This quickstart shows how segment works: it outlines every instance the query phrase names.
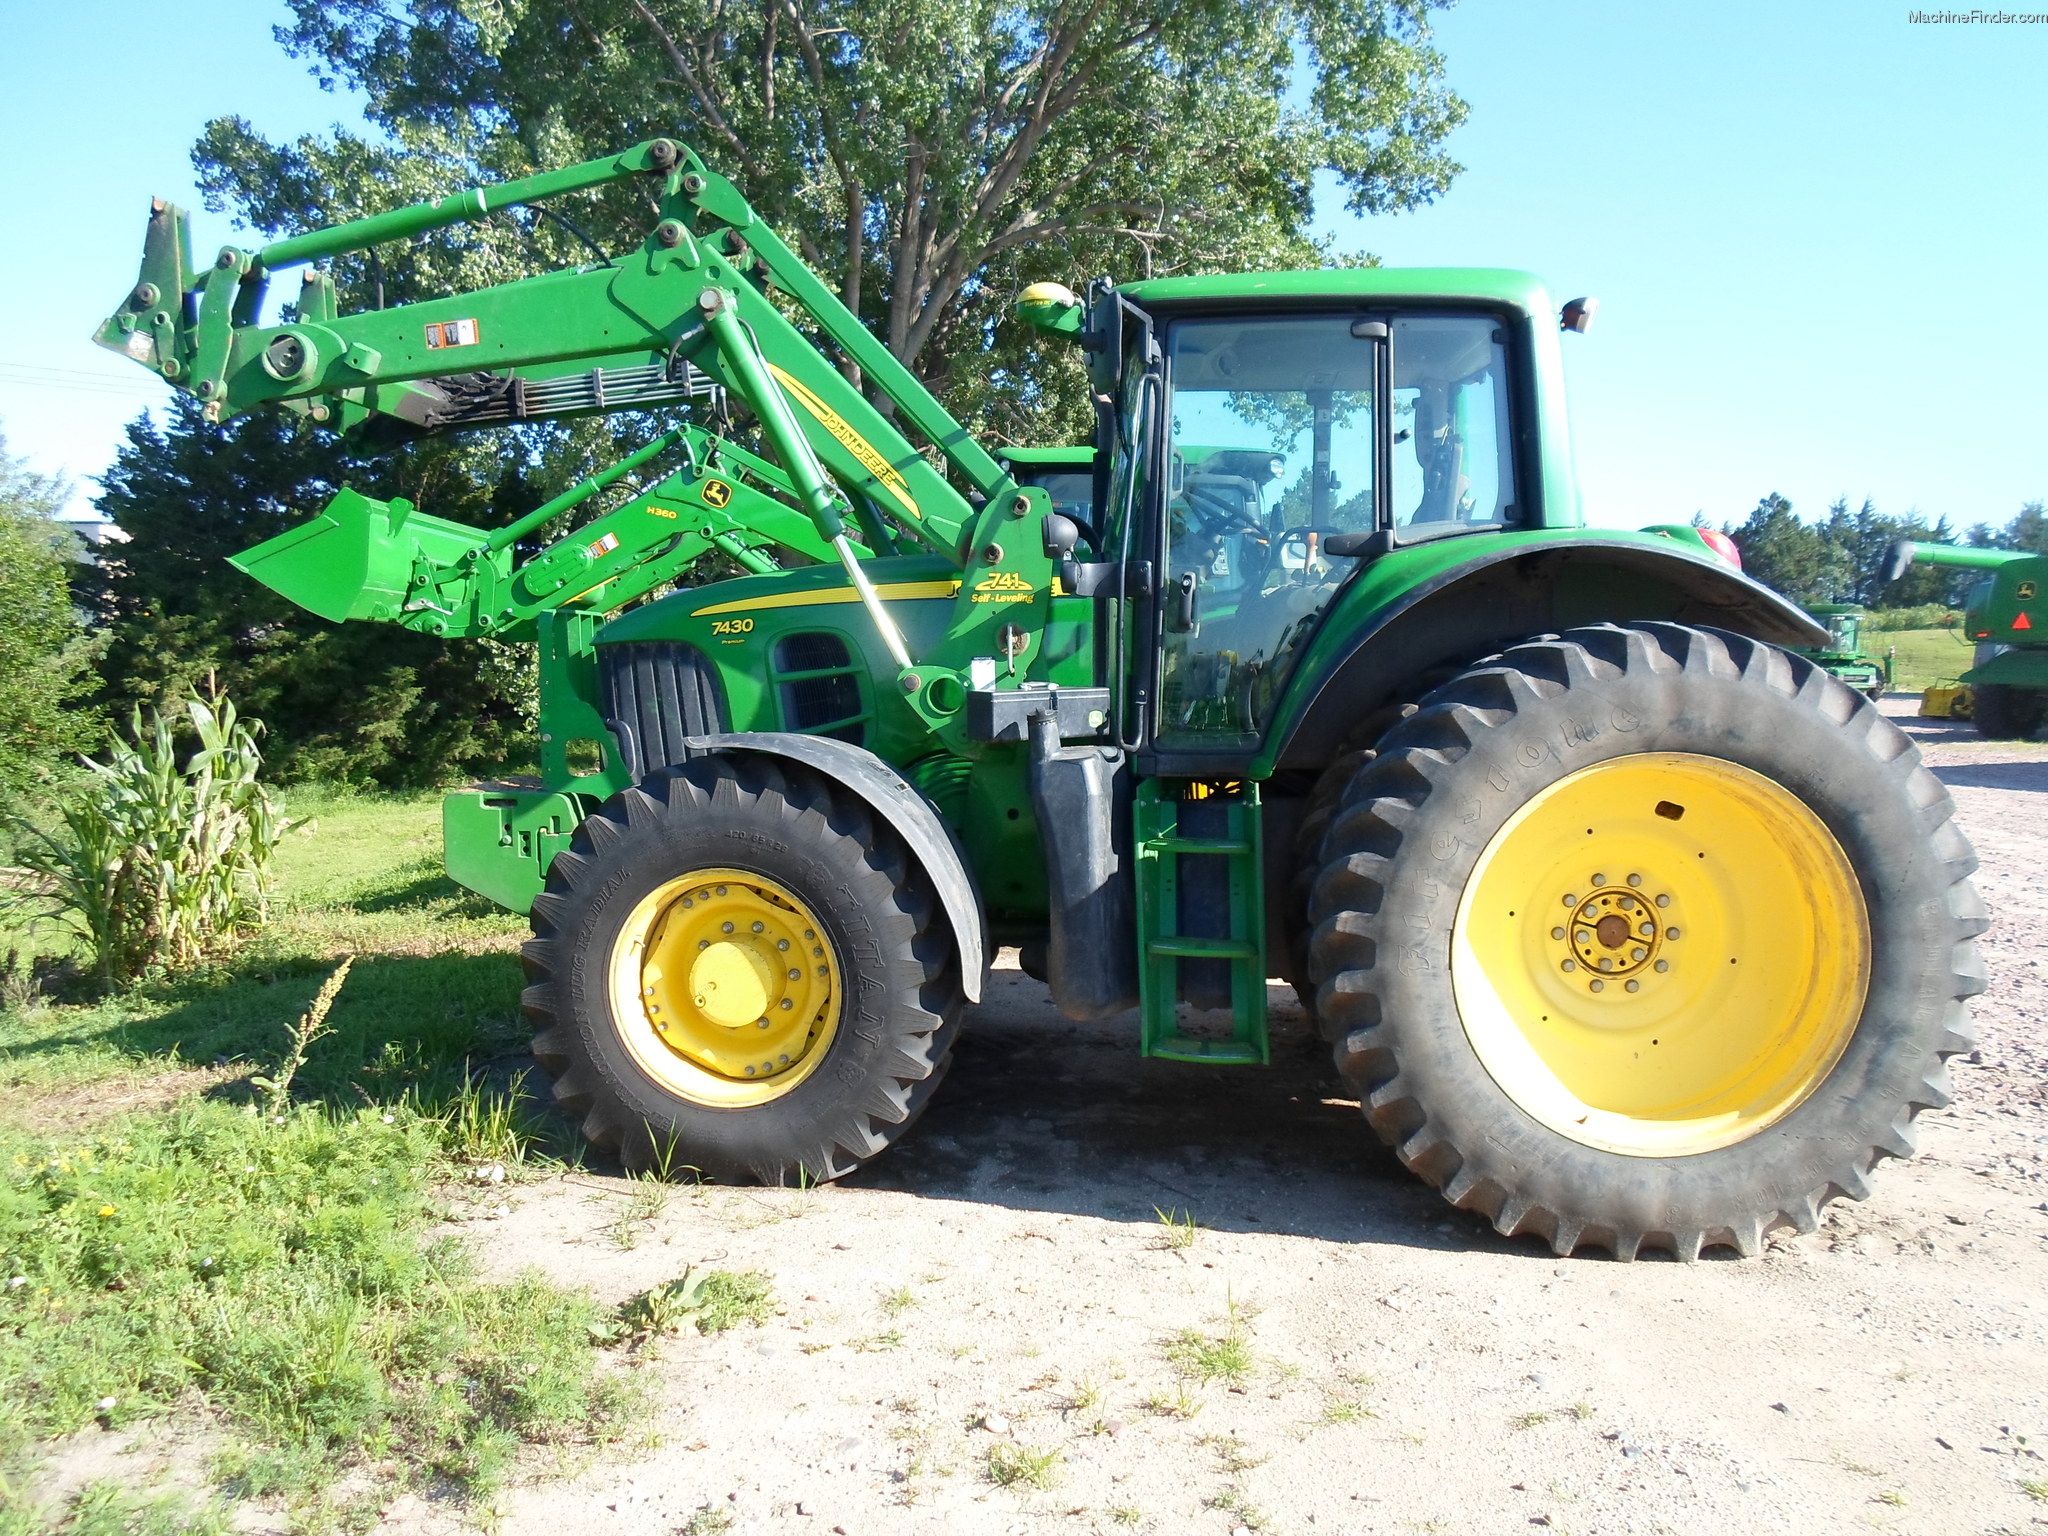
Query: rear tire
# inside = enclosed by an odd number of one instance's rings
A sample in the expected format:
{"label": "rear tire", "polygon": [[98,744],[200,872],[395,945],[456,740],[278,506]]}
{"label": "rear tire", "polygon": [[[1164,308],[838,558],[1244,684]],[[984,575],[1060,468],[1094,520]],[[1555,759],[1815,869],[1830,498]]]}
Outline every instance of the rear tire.
{"label": "rear tire", "polygon": [[953,944],[921,867],[861,800],[818,775],[757,754],[703,757],[656,774],[611,798],[580,827],[570,849],[557,856],[532,910],[522,1007],[535,1029],[534,1056],[553,1079],[555,1097],[593,1146],[615,1152],[629,1169],[692,1170],[715,1180],[777,1184],[838,1178],[881,1152],[913,1123],[945,1072],[963,1005]]}
{"label": "rear tire", "polygon": [[1828,1200],[1868,1195],[1866,1174],[1881,1157],[1911,1155],[1913,1117],[1949,1101],[1945,1058],[1972,1045],[1965,1000],[1984,986],[1972,939],[1987,926],[1949,796],[1904,735],[1857,694],[1810,663],[1752,639],[1666,624],[1594,627],[1526,642],[1450,681],[1387,736],[1348,789],[1323,841],[1311,912],[1319,1013],[1370,1122],[1412,1170],[1507,1235],[1537,1234],[1561,1256],[1591,1244],[1627,1260],[1648,1246],[1689,1258],[1718,1243],[1752,1255],[1775,1226],[1812,1230]]}
{"label": "rear tire", "polygon": [[2004,684],[1981,684],[1973,689],[1972,719],[1981,737],[1997,740],[2027,740],[2037,734],[2048,717],[2048,690]]}

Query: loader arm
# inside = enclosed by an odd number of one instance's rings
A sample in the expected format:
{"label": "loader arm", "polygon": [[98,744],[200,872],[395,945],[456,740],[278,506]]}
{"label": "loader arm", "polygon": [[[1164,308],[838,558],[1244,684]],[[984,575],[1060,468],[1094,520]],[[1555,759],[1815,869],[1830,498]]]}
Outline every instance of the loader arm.
{"label": "loader arm", "polygon": [[[991,503],[1016,493],[1008,474],[755,214],[733,186],[669,140],[655,140],[618,155],[295,236],[249,252],[225,246],[203,270],[194,265],[188,221],[174,205],[153,204],[138,282],[94,340],[143,364],[202,402],[210,420],[225,420],[264,403],[281,403],[338,427],[383,414],[426,427],[608,409],[637,409],[701,393],[706,380],[733,390],[761,416],[780,457],[813,458],[851,504],[878,508],[902,534],[958,563],[976,514],[962,494],[766,295],[778,288],[974,491]],[[268,281],[275,272],[573,192],[633,178],[650,180],[660,214],[639,246],[606,264],[575,267],[400,307],[340,314],[332,278],[307,269],[289,322],[259,324]],[[770,418],[782,406],[792,419],[803,445],[777,443]],[[731,324],[720,326],[704,306],[708,294],[729,296]]]}

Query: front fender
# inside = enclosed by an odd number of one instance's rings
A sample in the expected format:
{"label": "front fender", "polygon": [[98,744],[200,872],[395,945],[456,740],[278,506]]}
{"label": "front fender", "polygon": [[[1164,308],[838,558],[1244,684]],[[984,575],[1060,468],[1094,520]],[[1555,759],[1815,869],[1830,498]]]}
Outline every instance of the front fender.
{"label": "front fender", "polygon": [[1288,687],[1253,775],[1279,770],[1319,770],[1351,743],[1349,734],[1377,709],[1407,701],[1422,684],[1528,637],[1590,623],[1665,620],[1729,630],[1788,647],[1825,645],[1826,631],[1786,598],[1704,551],[1664,534],[1573,530],[1466,536],[1410,546],[1380,557],[1347,586],[1323,622]]}
{"label": "front fender", "polygon": [[752,752],[801,763],[855,793],[903,839],[933,883],[953,933],[960,962],[962,988],[969,1002],[979,1003],[989,955],[986,921],[978,890],[959,845],[931,802],[882,758],[860,746],[832,738],[784,732],[735,732],[689,736],[682,744],[689,758],[713,753]]}

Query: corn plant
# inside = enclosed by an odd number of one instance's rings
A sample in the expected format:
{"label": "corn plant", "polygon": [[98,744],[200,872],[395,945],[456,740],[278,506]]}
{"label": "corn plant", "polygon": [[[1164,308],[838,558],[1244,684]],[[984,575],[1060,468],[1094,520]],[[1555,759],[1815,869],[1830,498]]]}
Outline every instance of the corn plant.
{"label": "corn plant", "polygon": [[94,976],[103,988],[119,986],[152,969],[184,969],[268,921],[273,853],[288,825],[260,779],[259,722],[239,720],[230,700],[190,698],[183,711],[198,745],[181,763],[175,713],[134,711],[126,738],[116,737],[104,761],[82,759],[91,776],[60,810],[61,826],[52,831],[17,823],[20,864],[29,881],[25,897],[74,928],[91,952]]}

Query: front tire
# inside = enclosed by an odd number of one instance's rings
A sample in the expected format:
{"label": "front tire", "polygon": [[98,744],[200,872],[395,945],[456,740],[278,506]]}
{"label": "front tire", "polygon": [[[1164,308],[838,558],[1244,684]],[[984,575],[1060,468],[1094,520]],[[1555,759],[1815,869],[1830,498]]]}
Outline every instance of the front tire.
{"label": "front tire", "polygon": [[1690,1259],[1716,1243],[1754,1254],[1774,1226],[1812,1230],[1829,1199],[1867,1195],[1866,1174],[1880,1157],[1911,1155],[1913,1117],[1948,1102],[1945,1057],[1971,1047],[1965,1000],[1984,985],[1971,942],[1986,920],[1968,877],[1976,862],[1943,789],[1903,735],[1857,694],[1810,663],[1752,639],[1666,624],[1594,627],[1524,643],[1450,681],[1388,735],[1348,789],[1323,841],[1311,913],[1318,1012],[1371,1123],[1411,1169],[1506,1234],[1538,1234],[1561,1256],[1590,1244],[1630,1259],[1647,1246]]}
{"label": "front tire", "polygon": [[522,953],[529,981],[521,1005],[535,1027],[534,1054],[587,1139],[634,1169],[691,1170],[718,1181],[780,1184],[838,1178],[881,1152],[911,1125],[944,1074],[963,1005],[954,948],[924,873],[893,833],[855,796],[814,773],[755,754],[704,757],[658,773],[606,801],[552,864]]}

